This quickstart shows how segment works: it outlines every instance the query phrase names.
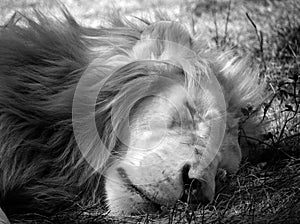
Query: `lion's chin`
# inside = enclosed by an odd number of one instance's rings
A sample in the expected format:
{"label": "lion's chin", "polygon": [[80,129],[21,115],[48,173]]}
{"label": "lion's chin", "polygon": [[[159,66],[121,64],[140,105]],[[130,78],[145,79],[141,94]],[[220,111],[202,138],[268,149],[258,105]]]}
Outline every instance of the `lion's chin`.
{"label": "lion's chin", "polygon": [[[165,197],[161,195],[156,194],[156,195],[151,194],[146,190],[140,186],[133,184],[129,177],[127,175],[124,169],[120,168],[112,170],[114,171],[108,174],[110,175],[106,175],[106,198],[108,203],[109,210],[109,214],[114,216],[127,215],[135,215],[139,214],[152,213],[158,213],[158,214],[162,212],[162,207],[169,207],[174,205],[180,196],[172,198]],[[166,192],[165,196],[168,194]]]}
{"label": "lion's chin", "polygon": [[109,214],[113,216],[128,215],[133,215],[149,213],[159,213],[161,210],[161,205],[152,200],[147,196],[145,194],[142,190],[135,186],[127,183],[119,184],[113,183],[113,181],[108,180],[106,183],[106,190],[107,198],[109,209]]}

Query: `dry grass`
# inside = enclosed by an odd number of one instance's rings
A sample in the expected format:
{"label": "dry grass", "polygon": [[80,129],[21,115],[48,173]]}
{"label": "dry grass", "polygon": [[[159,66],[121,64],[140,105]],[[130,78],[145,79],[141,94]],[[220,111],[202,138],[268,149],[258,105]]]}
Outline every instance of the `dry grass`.
{"label": "dry grass", "polygon": [[[300,119],[299,113],[300,95],[300,2],[296,0],[277,1],[273,0],[230,0],[219,1],[190,0],[185,2],[179,1],[172,5],[170,13],[190,25],[191,31],[206,36],[212,48],[235,48],[237,52],[251,54],[261,66],[261,76],[266,78],[269,84],[267,88],[269,96],[261,107],[265,119],[270,121],[263,141],[258,141],[250,153],[250,157],[244,161],[238,174],[225,180],[220,179],[221,185],[215,200],[212,204],[194,211],[184,204],[179,203],[169,212],[164,215],[146,215],[133,217],[111,218],[101,211],[98,205],[83,208],[78,205],[74,208],[60,212],[51,217],[43,217],[36,214],[28,214],[24,216],[13,217],[13,221],[19,223],[177,223],[298,223],[300,219]],[[107,2],[96,6],[98,1],[91,1],[91,4],[87,4],[83,1],[66,1],[67,7],[77,9],[87,5],[94,10],[79,10],[74,13],[86,24],[96,19]],[[148,4],[155,9],[159,5],[169,9],[170,0],[163,4],[142,3],[122,1],[125,5],[126,10],[120,9],[126,13],[142,14],[143,10],[142,4]],[[4,1],[6,8],[1,10],[8,15],[15,6],[19,9],[28,8],[28,4],[42,6],[46,1],[24,1]],[[114,5],[118,10],[118,4]],[[0,19],[5,19],[4,15]]]}

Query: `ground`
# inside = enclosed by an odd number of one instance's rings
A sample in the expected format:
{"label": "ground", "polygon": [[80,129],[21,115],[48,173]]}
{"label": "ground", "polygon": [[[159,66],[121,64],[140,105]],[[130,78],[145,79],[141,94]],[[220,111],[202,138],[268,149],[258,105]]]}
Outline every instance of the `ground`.
{"label": "ground", "polygon": [[[153,13],[158,10],[168,14],[172,19],[180,21],[186,24],[192,33],[202,36],[208,43],[210,47],[223,49],[232,48],[241,54],[250,54],[260,66],[260,75],[267,80],[266,100],[259,109],[269,121],[263,140],[254,139],[255,144],[249,152],[249,156],[243,161],[240,171],[234,176],[224,182],[213,204],[200,208],[194,212],[184,204],[178,204],[167,215],[148,215],[120,218],[110,218],[93,207],[83,208],[79,211],[62,211],[52,217],[43,217],[32,214],[20,217],[13,217],[13,222],[18,223],[144,223],[298,223],[300,219],[300,137],[299,129],[300,123],[299,110],[300,96],[300,81],[299,77],[300,69],[300,2],[296,0],[288,0],[284,1],[276,0],[213,0],[209,1],[201,0],[165,0],[140,0],[122,0],[116,1],[100,0],[61,0],[81,24],[94,27],[101,25],[101,18],[107,13],[116,10],[126,15],[145,16]],[[58,1],[42,0],[0,0],[0,24],[4,24],[16,11],[23,13],[31,13],[33,7],[45,10],[56,16]],[[245,108],[244,113],[250,115],[258,112],[250,108]]]}

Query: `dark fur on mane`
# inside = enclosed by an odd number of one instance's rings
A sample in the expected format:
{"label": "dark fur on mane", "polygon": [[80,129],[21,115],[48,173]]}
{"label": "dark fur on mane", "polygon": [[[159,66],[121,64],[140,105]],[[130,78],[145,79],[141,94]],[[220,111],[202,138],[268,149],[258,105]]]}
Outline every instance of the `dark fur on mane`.
{"label": "dark fur on mane", "polygon": [[[67,11],[64,11],[66,21],[51,20],[40,13],[36,13],[36,21],[23,16],[20,19],[27,24],[21,26],[19,21],[13,23],[14,17],[0,32],[0,159],[0,206],[7,213],[34,211],[35,212],[52,212],[63,203],[69,202],[73,204],[78,197],[81,201],[87,198],[90,203],[97,202],[102,188],[99,174],[95,173],[91,167],[82,159],[79,150],[77,150],[72,128],[72,100],[76,85],[86,68],[96,55],[90,49],[102,40],[93,41],[92,37],[104,37],[110,35],[124,39],[123,43],[128,46],[128,41],[136,40],[135,34],[131,28],[109,29],[90,29],[79,26]],[[126,29],[126,33],[133,33],[132,36],[123,36],[122,29]],[[82,37],[87,35],[90,39]]]}
{"label": "dark fur on mane", "polygon": [[[118,96],[120,89],[124,87],[128,94],[139,94],[130,92],[131,86],[139,86],[143,89],[142,85],[152,82],[151,77],[145,74],[163,74],[148,67],[131,56],[129,52],[138,41],[149,34],[142,31],[148,27],[152,29],[148,22],[141,22],[137,25],[117,19],[113,19],[112,24],[98,29],[80,27],[68,12],[64,11],[65,20],[51,19],[37,12],[34,20],[21,15],[21,21],[15,21],[14,17],[0,32],[0,181],[0,206],[8,215],[17,212],[46,212],[51,213],[63,206],[72,205],[76,202],[89,203],[97,203],[101,202],[103,191],[101,172],[108,162],[109,152],[105,152],[99,148],[93,136],[89,136],[89,131],[83,134],[83,142],[75,142],[74,132],[72,124],[72,107],[74,94],[80,78],[86,75],[91,75],[89,82],[85,83],[87,92],[97,91],[102,81],[108,74],[112,74],[113,79],[109,80],[98,98],[96,109],[96,120],[98,131],[105,145],[113,150],[119,143],[113,132],[112,123],[121,121],[111,121],[111,108],[113,103],[117,105],[124,106],[122,95]],[[242,107],[250,103],[257,103],[261,91],[257,89],[257,78],[248,75],[254,71],[244,70],[246,61],[232,60],[228,62],[231,55],[222,54],[217,57],[208,56],[202,61],[192,62],[198,65],[194,78],[206,73],[224,74],[223,78],[219,77],[221,83],[229,87],[223,91],[227,97],[230,113],[235,113],[235,105]],[[201,49],[200,45],[185,36],[185,31],[176,24],[168,24],[163,36],[152,37],[160,38],[186,45],[193,45],[193,50]],[[78,143],[83,145],[93,158],[97,152],[96,162],[97,172],[85,161],[78,148]],[[88,108],[89,96],[83,94],[81,100],[83,109],[86,103]],[[195,84],[192,79],[186,79],[189,90],[195,88]],[[80,110],[76,121],[85,125],[85,117],[80,117]],[[180,64],[185,55],[179,55],[174,60]],[[170,73],[174,68],[168,64],[164,70]],[[158,67],[167,62],[163,62],[152,67]],[[214,64],[215,68],[211,68],[209,63]]]}

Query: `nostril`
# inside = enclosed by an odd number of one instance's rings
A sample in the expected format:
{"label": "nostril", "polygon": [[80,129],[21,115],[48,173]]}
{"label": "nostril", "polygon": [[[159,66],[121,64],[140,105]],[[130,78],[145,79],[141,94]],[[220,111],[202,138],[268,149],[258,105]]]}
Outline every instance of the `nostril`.
{"label": "nostril", "polygon": [[182,176],[184,187],[194,191],[198,189],[200,190],[201,188],[201,182],[198,180],[194,178],[190,178],[188,174],[190,169],[190,165],[188,164],[186,165],[182,168]]}
{"label": "nostril", "polygon": [[186,185],[190,185],[191,181],[191,180],[188,175],[190,169],[190,165],[188,164],[187,164],[183,166],[182,171],[182,178],[184,186],[185,187]]}
{"label": "nostril", "polygon": [[200,203],[204,205],[208,204],[210,202],[202,193],[202,182],[199,180],[195,178],[189,178],[189,175],[188,175],[190,168],[191,168],[189,164],[186,164],[182,169],[182,177],[184,188],[180,201],[186,202],[190,204],[200,204]]}

